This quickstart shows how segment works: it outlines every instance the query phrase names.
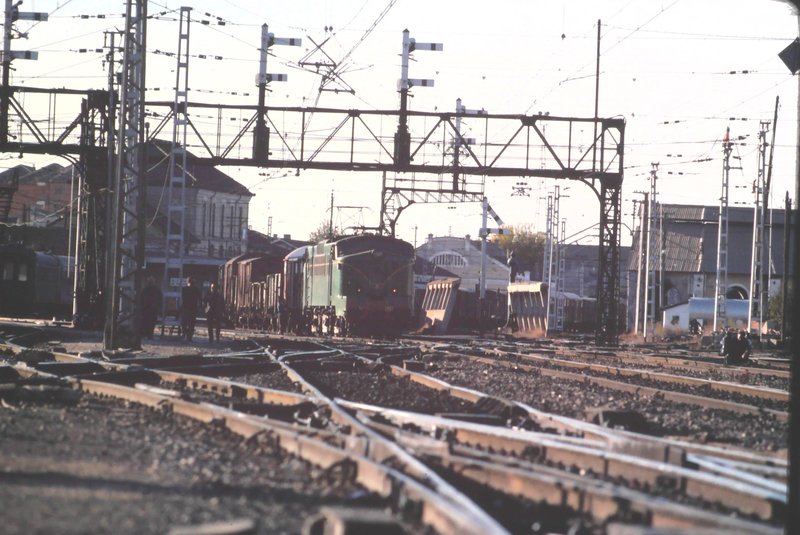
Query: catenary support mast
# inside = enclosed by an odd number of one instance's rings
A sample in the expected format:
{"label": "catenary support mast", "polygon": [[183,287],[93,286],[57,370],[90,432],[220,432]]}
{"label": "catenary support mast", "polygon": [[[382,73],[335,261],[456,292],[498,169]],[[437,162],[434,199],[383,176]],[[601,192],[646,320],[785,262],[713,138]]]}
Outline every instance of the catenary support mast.
{"label": "catenary support mast", "polygon": [[718,328],[726,328],[726,301],[728,257],[728,212],[729,190],[730,160],[733,145],[730,139],[730,132],[727,128],[723,143],[723,164],[722,183],[718,221],[717,257],[715,288],[715,307],[713,323],[713,331],[716,332]]}
{"label": "catenary support mast", "polygon": [[173,124],[172,141],[169,155],[166,220],[164,251],[164,276],[162,280],[163,310],[165,315],[169,310],[177,310],[184,279],[184,257],[186,253],[186,221],[187,199],[186,194],[187,178],[187,134],[188,124],[187,107],[189,88],[188,82],[191,8],[183,6],[180,11],[178,50],[176,57],[176,79],[173,114]]}
{"label": "catenary support mast", "polygon": [[[114,181],[114,197],[113,230],[110,234],[109,250],[111,254],[106,327],[104,338],[104,348],[113,349],[121,346],[138,347],[140,343],[138,333],[138,312],[136,304],[137,291],[141,286],[141,272],[144,261],[144,172],[143,151],[145,139],[144,119],[145,115],[145,73],[147,0],[128,0],[126,6],[124,41],[124,53],[118,130],[119,134]],[[123,333],[129,338],[123,341]]]}

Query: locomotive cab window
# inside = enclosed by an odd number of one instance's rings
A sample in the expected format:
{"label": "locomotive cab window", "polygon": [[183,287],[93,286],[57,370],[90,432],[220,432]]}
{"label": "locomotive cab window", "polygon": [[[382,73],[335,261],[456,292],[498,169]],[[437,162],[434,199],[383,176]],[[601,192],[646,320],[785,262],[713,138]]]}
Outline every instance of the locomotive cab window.
{"label": "locomotive cab window", "polygon": [[17,278],[18,281],[23,281],[23,282],[28,280],[28,273],[27,267],[29,267],[25,264],[20,264],[18,273]]}

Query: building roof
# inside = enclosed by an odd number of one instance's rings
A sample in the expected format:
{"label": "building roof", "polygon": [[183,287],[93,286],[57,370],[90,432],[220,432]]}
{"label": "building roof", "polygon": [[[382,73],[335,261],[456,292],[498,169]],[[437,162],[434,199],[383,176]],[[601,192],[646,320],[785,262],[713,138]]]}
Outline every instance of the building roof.
{"label": "building roof", "polygon": [[[717,260],[718,228],[719,207],[713,206],[677,205],[665,204],[661,206],[663,211],[663,238],[662,242],[664,270],[670,272],[703,273],[715,273]],[[754,211],[752,207],[730,207],[728,211],[728,272],[732,274],[745,274],[750,272],[753,231],[753,215]],[[783,251],[784,209],[772,209],[772,239],[771,270],[773,274],[783,275]],[[660,232],[656,231],[651,239],[650,261],[653,266],[658,261]],[[639,251],[640,228],[635,231],[631,251]],[[636,270],[638,254],[630,254],[628,265],[629,270]]]}
{"label": "building roof", "polygon": [[458,276],[440,266],[434,264],[428,260],[419,256],[415,256],[414,269],[414,273],[418,275],[425,275],[435,277],[439,277],[458,278]]}
{"label": "building roof", "polygon": [[[435,237],[429,235],[428,240],[419,245],[416,250],[425,254],[429,252],[428,249],[432,249],[434,255],[447,250],[462,253],[467,243],[475,250],[480,251],[481,247],[481,240],[474,240],[468,235],[464,237],[447,236],[445,237]],[[487,239],[487,256],[503,264],[506,264],[507,258],[505,250],[497,244]]]}
{"label": "building roof", "polygon": [[285,255],[299,247],[309,245],[311,242],[300,240],[294,240],[287,236],[280,238],[276,236],[271,237],[255,230],[249,229],[247,233],[247,250],[250,252],[259,252],[274,255]]}
{"label": "building roof", "polygon": [[[247,196],[255,196],[247,188],[215,167],[198,161],[197,157],[187,150],[187,168],[188,186],[216,192]],[[147,182],[149,186],[163,186],[169,171],[169,156],[171,149],[171,143],[164,140],[151,140],[147,145],[147,153],[148,167]]]}
{"label": "building roof", "polygon": [[27,165],[17,165],[0,172],[0,185],[9,185],[15,182],[22,184],[49,183],[57,182],[64,183],[69,183],[72,178],[72,166],[63,166],[56,163],[52,163],[38,169]]}

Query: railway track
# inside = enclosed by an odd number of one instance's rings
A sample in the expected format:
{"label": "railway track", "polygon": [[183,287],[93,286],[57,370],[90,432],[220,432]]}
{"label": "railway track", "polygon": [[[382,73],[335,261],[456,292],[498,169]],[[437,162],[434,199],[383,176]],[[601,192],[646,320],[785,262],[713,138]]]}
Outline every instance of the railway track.
{"label": "railway track", "polygon": [[[436,374],[443,360],[489,367],[496,374],[501,356],[496,354],[490,367],[485,356],[459,354],[454,356],[427,345],[271,338],[248,341],[240,351],[219,355],[148,358],[121,357],[108,361],[63,354],[12,368],[18,373],[60,376],[82,392],[116,396],[223,427],[241,435],[279,437],[270,443],[319,467],[341,466],[348,459],[366,473],[386,472],[375,482],[362,474],[354,480],[397,514],[389,521],[410,530],[426,528],[442,532],[489,532],[620,533],[623,527],[645,533],[649,527],[673,527],[687,530],[708,529],[716,533],[779,533],[785,510],[786,461],[772,454],[636,433],[541,410],[520,400],[512,389],[486,394],[475,385],[454,385]],[[391,503],[397,493],[380,491],[387,483],[406,490],[400,503]],[[519,369],[521,363],[502,361]]]}

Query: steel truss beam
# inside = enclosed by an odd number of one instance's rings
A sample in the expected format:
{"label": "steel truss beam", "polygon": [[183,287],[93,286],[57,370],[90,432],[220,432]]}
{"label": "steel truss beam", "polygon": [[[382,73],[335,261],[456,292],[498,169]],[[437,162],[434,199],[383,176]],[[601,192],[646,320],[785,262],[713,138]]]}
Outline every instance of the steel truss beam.
{"label": "steel truss beam", "polygon": [[[326,108],[265,107],[266,120],[270,128],[269,153],[260,166],[281,168],[463,174],[494,176],[530,176],[575,179],[620,179],[623,170],[617,166],[622,147],[618,141],[625,123],[621,118],[601,119],[501,114],[484,114],[477,116],[468,114],[407,111],[411,141],[407,155],[395,155],[393,129],[399,119],[400,112],[396,110],[346,110]],[[189,142],[199,160],[210,165],[254,165],[252,139],[249,134],[258,117],[258,106],[225,105],[189,102],[186,107],[191,131]],[[470,135],[477,138],[475,145],[464,145],[464,157],[457,162],[449,161],[445,150],[450,140],[463,135],[455,125],[457,116],[470,125]],[[155,138],[171,118],[173,102],[147,102],[148,115],[161,120],[150,136]],[[595,121],[598,125],[598,138],[592,138]],[[313,115],[313,128],[306,126]]]}
{"label": "steel truss beam", "polygon": [[[86,90],[50,89],[16,86],[7,89],[9,104],[9,123],[13,123],[14,128],[8,127],[8,142],[0,144],[0,152],[10,152],[61,155],[79,155],[105,145],[106,124],[109,93],[105,90]],[[56,112],[61,113],[63,108],[80,110],[70,122],[56,122]],[[42,110],[36,115],[28,110]]]}

